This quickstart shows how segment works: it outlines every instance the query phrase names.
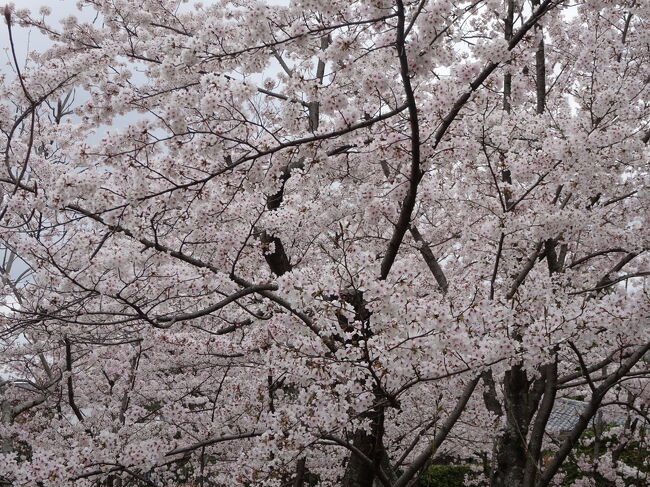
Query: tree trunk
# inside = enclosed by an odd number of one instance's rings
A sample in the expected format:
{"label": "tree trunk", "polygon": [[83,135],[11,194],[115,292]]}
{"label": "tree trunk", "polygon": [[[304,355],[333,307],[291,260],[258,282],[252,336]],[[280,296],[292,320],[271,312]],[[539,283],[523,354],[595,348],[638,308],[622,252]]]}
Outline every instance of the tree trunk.
{"label": "tree trunk", "polygon": [[[342,487],[373,487],[373,483],[375,476],[373,466],[364,461],[360,456],[352,453],[348,461],[342,483]],[[362,430],[357,430],[354,435],[353,441],[353,445],[370,458],[374,442],[371,434],[369,434]]]}
{"label": "tree trunk", "polygon": [[383,485],[379,478],[378,473],[381,468],[391,482],[395,480],[387,453],[383,445],[384,427],[384,408],[382,407],[367,414],[372,420],[370,434],[363,430],[357,430],[354,435],[352,441],[353,446],[363,453],[366,459],[354,453],[349,457],[342,483],[342,487],[377,487]]}
{"label": "tree trunk", "polygon": [[492,469],[491,487],[508,487],[521,486],[523,482],[526,464],[526,441],[529,424],[529,383],[526,372],[518,364],[505,373],[504,382],[505,424],[501,433],[496,440],[494,465]]}

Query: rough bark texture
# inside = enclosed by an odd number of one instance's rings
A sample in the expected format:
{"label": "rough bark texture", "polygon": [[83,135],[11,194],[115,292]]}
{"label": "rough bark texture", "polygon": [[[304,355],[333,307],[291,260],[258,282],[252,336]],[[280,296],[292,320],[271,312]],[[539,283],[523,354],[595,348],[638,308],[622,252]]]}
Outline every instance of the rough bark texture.
{"label": "rough bark texture", "polygon": [[[343,481],[343,487],[373,487],[376,483],[379,469],[383,468],[385,472],[390,470],[388,459],[383,443],[384,429],[384,414],[385,406],[381,405],[362,415],[371,421],[371,429],[369,433],[364,430],[356,430],[351,439],[352,445],[362,453],[365,457],[352,453],[348,461]],[[340,320],[340,324],[346,332],[354,332],[351,344],[353,345],[359,340],[366,340],[371,336],[370,323],[371,313],[366,309],[362,291],[349,290],[342,293],[341,297],[352,306],[355,312],[354,317],[354,326]],[[382,392],[379,388],[375,388],[375,404],[385,403]]]}
{"label": "rough bark texture", "polygon": [[495,457],[495,463],[492,470],[491,487],[510,487],[522,485],[526,463],[526,440],[529,423],[529,400],[528,396],[529,390],[529,383],[526,372],[519,365],[515,365],[505,373],[504,382],[504,398],[506,414],[506,421],[501,434],[497,439]]}
{"label": "rough bark texture", "polygon": [[[353,453],[350,457],[348,461],[342,483],[342,487],[373,487],[375,476],[375,470],[374,466],[369,464],[358,455]],[[373,423],[371,433],[369,434],[362,430],[357,430],[353,436],[353,445],[357,448],[369,458],[374,460],[377,440],[381,443],[381,439],[377,437],[378,429],[377,424]]]}
{"label": "rough bark texture", "polygon": [[[556,368],[552,365],[545,365],[540,368],[541,377],[534,381],[529,380],[525,371],[517,364],[505,373],[504,381],[505,425],[501,434],[496,441],[490,487],[506,487],[523,486],[534,481],[541,448],[541,441],[555,397],[556,385]],[[543,31],[540,25],[536,23],[535,32],[540,37],[535,59],[536,87],[536,110],[539,115],[544,113],[546,101],[546,76]],[[550,238],[543,243],[550,275],[560,271],[564,257],[559,257],[555,250],[558,241]],[[509,0],[507,4],[507,13],[505,21],[505,36],[507,40],[512,36],[514,0]],[[508,73],[504,80],[504,111],[510,112],[509,98],[512,79]],[[544,402],[533,427],[529,444],[528,434],[542,395]],[[510,171],[506,168],[502,173],[502,181],[512,184]],[[532,265],[542,249],[540,243],[533,259],[529,261]],[[540,6],[540,0],[532,0],[533,10]],[[506,205],[510,208],[509,194],[506,192]],[[512,290],[507,296],[509,300],[514,294]]]}

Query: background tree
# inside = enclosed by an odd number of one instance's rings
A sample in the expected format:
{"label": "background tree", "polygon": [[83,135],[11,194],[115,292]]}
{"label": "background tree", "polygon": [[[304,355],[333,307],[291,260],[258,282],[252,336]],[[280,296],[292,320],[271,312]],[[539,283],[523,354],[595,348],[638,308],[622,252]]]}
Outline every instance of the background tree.
{"label": "background tree", "polygon": [[[13,485],[255,485],[411,486],[441,454],[464,458],[492,486],[544,487],[561,481],[568,458],[584,456],[578,442],[595,418],[623,415],[626,421],[591,451],[581,474],[572,477],[580,486],[598,475],[625,482],[632,474],[621,453],[640,444],[647,420],[647,353],[650,349],[647,236],[650,51],[650,6],[638,1],[588,1],[576,6],[561,0],[290,1],[288,5],[226,0],[185,5],[177,0],[87,0],[77,3],[93,22],[67,17],[58,25],[48,22],[49,8],[35,14],[9,6],[5,10],[14,75],[2,78],[2,242],[30,271],[30,279],[5,287],[8,310],[2,322],[2,458],[0,474]],[[586,407],[563,437],[544,435],[558,397],[582,397]],[[53,47],[19,63],[13,33],[19,26],[36,28],[49,37]]]}

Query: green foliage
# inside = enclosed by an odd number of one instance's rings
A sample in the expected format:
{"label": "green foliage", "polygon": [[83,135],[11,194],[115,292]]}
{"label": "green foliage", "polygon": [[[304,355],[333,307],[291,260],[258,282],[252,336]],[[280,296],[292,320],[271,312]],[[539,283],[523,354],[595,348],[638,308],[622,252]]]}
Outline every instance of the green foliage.
{"label": "green foliage", "polygon": [[[570,456],[564,464],[562,470],[565,475],[562,485],[564,487],[568,487],[579,478],[585,477],[592,478],[595,482],[595,487],[614,487],[615,483],[604,478],[599,473],[582,471],[577,465],[576,456],[581,456],[594,457],[594,444],[590,443],[587,445],[579,444],[574,451],[574,454]],[[643,474],[650,473],[650,466],[648,460],[649,453],[646,443],[636,441],[627,445],[620,454],[618,460],[629,466],[637,469]],[[648,481],[644,479],[629,478],[625,478],[626,487],[646,487]],[[613,450],[616,444],[613,438],[609,438],[605,435],[602,440],[601,448],[608,450]],[[583,434],[583,438],[594,438],[594,430],[588,430]]]}
{"label": "green foliage", "polygon": [[465,475],[470,473],[470,468],[465,465],[448,465],[434,464],[429,467],[418,483],[416,487],[465,487]]}
{"label": "green foliage", "polygon": [[[30,445],[26,442],[19,440],[13,441],[13,452],[18,463],[32,460],[32,449]],[[0,482],[0,486],[3,486],[2,482]]]}
{"label": "green foliage", "polygon": [[156,412],[162,408],[162,403],[158,401],[154,401],[154,402],[144,405],[144,409],[151,413],[155,413]]}

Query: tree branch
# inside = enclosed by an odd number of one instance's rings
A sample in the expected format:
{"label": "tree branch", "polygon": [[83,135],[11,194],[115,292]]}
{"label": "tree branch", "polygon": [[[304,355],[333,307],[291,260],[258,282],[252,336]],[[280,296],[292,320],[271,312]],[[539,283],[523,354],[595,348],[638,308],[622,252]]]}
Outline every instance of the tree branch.
{"label": "tree branch", "polygon": [[65,351],[66,371],[68,372],[67,383],[67,387],[68,401],[75,415],[80,422],[84,422],[84,418],[80,410],[76,404],[73,390],[72,367],[71,343],[68,337],[65,337],[64,340],[65,347]]}
{"label": "tree branch", "polygon": [[402,203],[399,217],[394,229],[381,265],[380,279],[385,280],[389,274],[398,252],[404,236],[408,228],[417,197],[417,189],[423,174],[420,167],[420,135],[417,104],[411,82],[406,50],[405,27],[405,8],[402,0],[397,0],[397,12],[398,16],[396,46],[400,65],[400,74],[408,108],[411,137],[411,164],[408,189],[407,193]]}
{"label": "tree branch", "polygon": [[418,244],[420,252],[424,260],[439,286],[443,294],[447,292],[448,286],[448,282],[442,269],[428,244],[422,236],[415,225],[410,225],[410,232],[415,240]]}
{"label": "tree branch", "polygon": [[473,379],[466,385],[461,394],[453,411],[444,422],[432,441],[413,461],[395,483],[393,487],[406,487],[409,482],[426,463],[437,450],[446,438],[464,410],[480,379],[480,375]]}
{"label": "tree branch", "polygon": [[510,290],[505,297],[508,299],[512,299],[520,286],[523,282],[528,274],[533,268],[538,257],[541,251],[543,245],[543,241],[539,241],[536,246],[535,250],[528,258],[524,267],[517,276]]}
{"label": "tree branch", "polygon": [[610,374],[600,386],[596,388],[587,406],[580,416],[575,426],[569,433],[557,452],[541,475],[535,487],[547,487],[555,476],[565,460],[574,447],[581,435],[587,428],[591,420],[597,412],[604,396],[608,390],[616,384],[650,349],[650,342],[639,347],[614,373]]}

